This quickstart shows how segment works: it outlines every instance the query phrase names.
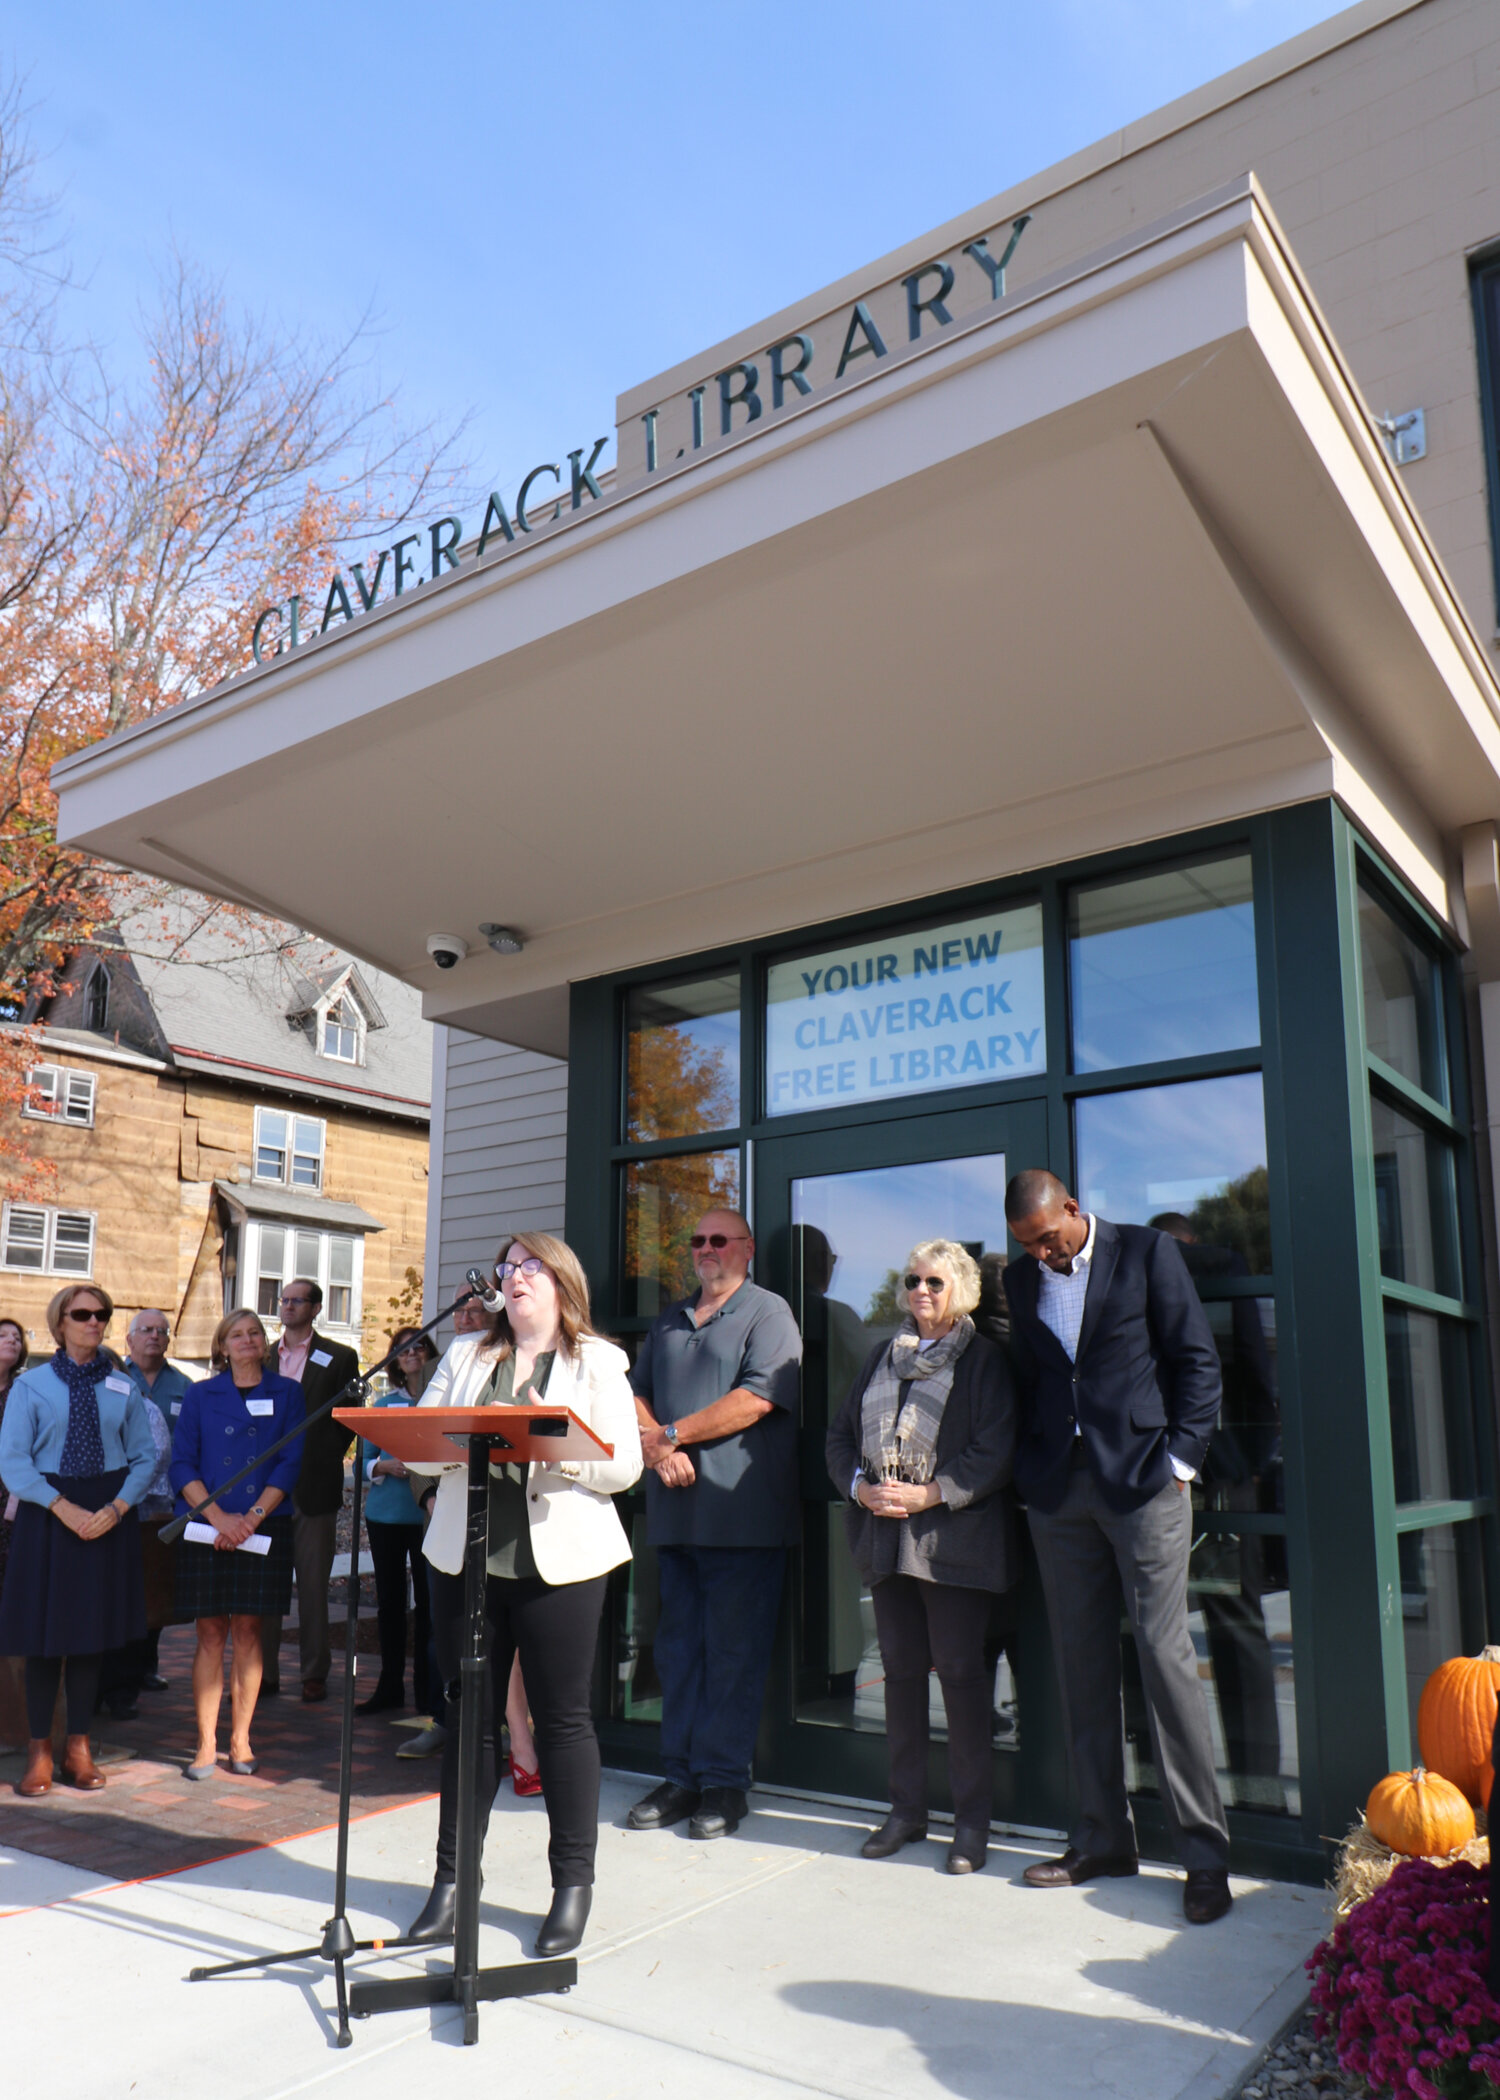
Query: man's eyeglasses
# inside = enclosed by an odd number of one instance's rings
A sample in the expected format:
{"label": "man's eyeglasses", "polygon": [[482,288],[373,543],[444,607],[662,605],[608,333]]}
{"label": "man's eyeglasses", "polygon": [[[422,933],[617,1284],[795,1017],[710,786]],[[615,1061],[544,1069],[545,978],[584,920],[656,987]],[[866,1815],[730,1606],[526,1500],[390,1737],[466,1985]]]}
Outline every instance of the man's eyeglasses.
{"label": "man's eyeglasses", "polygon": [[107,1324],[111,1316],[102,1309],[70,1308],[64,1317],[77,1323],[92,1322]]}
{"label": "man's eyeglasses", "polygon": [[715,1251],[720,1251],[733,1241],[748,1241],[748,1235],[705,1234],[699,1233],[691,1237],[689,1244],[693,1250],[700,1251],[705,1248],[711,1248]]}
{"label": "man's eyeglasses", "polygon": [[284,1292],[280,1296],[279,1303],[284,1306],[299,1307],[315,1304],[314,1300],[308,1295],[294,1295]]}
{"label": "man's eyeglasses", "polygon": [[905,1290],[909,1293],[924,1285],[932,1296],[940,1295],[949,1288],[948,1280],[935,1276],[922,1277],[916,1274],[908,1274],[902,1279]]}
{"label": "man's eyeglasses", "polygon": [[547,1265],[539,1258],[531,1255],[519,1262],[506,1261],[499,1264],[496,1270],[497,1279],[503,1283],[509,1278],[517,1275],[533,1277],[541,1272]]}

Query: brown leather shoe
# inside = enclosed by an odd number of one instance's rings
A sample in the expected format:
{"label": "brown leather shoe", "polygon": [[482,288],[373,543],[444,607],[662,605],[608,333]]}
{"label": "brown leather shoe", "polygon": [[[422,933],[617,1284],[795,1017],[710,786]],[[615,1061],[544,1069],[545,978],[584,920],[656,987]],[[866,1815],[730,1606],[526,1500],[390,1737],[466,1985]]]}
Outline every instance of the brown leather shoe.
{"label": "brown leather shoe", "polygon": [[54,1764],[50,1737],[29,1740],[27,1765],[22,1779],[16,1783],[15,1790],[18,1795],[30,1798],[44,1795],[51,1791],[54,1780]]}
{"label": "brown leather shoe", "polygon": [[310,1679],[303,1682],[301,1695],[303,1703],[317,1703],[326,1700],[327,1694],[326,1681]]}
{"label": "brown leather shoe", "polygon": [[1069,1847],[1059,1859],[1034,1864],[1025,1870],[1023,1878],[1026,1885],[1038,1888],[1075,1886],[1093,1878],[1123,1878],[1136,1875],[1140,1869],[1136,1854],[1091,1856]]}
{"label": "brown leather shoe", "polygon": [[64,1781],[78,1790],[91,1791],[103,1788],[106,1783],[105,1777],[92,1760],[88,1735],[71,1735],[66,1738],[62,1770]]}

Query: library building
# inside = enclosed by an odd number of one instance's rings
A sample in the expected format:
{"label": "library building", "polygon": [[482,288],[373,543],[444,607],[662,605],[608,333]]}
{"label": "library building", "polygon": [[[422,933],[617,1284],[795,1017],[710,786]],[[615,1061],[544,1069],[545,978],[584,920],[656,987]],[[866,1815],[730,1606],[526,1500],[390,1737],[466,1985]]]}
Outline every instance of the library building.
{"label": "library building", "polygon": [[[823,1458],[824,1430],[870,1344],[895,1328],[895,1282],[914,1243],[941,1235],[1004,1257],[1006,1176],[1047,1164],[1099,1215],[1178,1238],[1223,1357],[1223,1414],[1193,1495],[1192,1622],[1238,1867],[1312,1879],[1380,1774],[1413,1761],[1415,1699],[1437,1661],[1479,1648],[1500,1620],[1495,1504],[1500,1071],[1500,23],[1492,0],[1366,1],[620,397],[610,442],[581,430],[473,516],[427,521],[311,598],[247,609],[244,673],[59,767],[63,836],[118,863],[276,913],[419,988],[437,1033],[426,1289],[435,1311],[515,1228],[564,1231],[590,1274],[599,1325],[634,1349],[660,1307],[694,1288],[687,1240],[704,1208],[734,1204],[753,1221],[756,1280],[789,1298],[803,1333],[801,1518],[756,1759],[761,1783],[838,1800],[886,1798],[879,1650]],[[1031,1562],[994,1622],[996,1824],[1031,1833],[1066,1825],[1064,1745],[1041,1591]],[[633,1495],[634,1562],[613,1578],[596,1680],[606,1762],[657,1771],[656,1572]],[[1139,1678],[1126,1654],[1126,1742],[1142,1846],[1166,1851]],[[940,1697],[934,1679],[933,1803],[945,1804]]]}

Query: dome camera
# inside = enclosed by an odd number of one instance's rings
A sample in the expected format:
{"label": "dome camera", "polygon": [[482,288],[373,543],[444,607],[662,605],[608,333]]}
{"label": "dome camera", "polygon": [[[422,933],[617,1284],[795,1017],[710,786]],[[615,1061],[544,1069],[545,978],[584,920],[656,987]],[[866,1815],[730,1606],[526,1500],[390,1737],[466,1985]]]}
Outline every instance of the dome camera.
{"label": "dome camera", "polygon": [[441,970],[451,970],[466,957],[468,950],[467,943],[459,936],[447,933],[435,933],[428,936],[426,943],[427,953]]}

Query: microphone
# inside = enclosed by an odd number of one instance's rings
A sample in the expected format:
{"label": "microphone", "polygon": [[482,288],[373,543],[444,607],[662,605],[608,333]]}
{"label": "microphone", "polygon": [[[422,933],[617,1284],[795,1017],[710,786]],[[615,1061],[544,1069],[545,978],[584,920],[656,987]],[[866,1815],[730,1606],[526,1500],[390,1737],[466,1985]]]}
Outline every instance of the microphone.
{"label": "microphone", "polygon": [[481,1272],[477,1267],[470,1267],[466,1272],[466,1281],[470,1287],[471,1295],[479,1297],[487,1310],[494,1311],[502,1302],[501,1294],[488,1283]]}

